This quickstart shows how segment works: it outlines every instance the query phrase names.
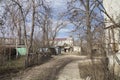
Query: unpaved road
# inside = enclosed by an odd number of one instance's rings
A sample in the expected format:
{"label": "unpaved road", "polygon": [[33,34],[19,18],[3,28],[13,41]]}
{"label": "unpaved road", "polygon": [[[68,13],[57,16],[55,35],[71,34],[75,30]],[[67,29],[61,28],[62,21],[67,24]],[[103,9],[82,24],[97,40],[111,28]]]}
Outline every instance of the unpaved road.
{"label": "unpaved road", "polygon": [[81,69],[79,67],[80,64],[87,64],[91,62],[91,60],[89,59],[85,59],[85,58],[82,60],[73,61],[66,65],[59,73],[56,79],[57,80],[90,80],[88,77],[90,76],[86,77],[86,79],[81,78],[80,71]]}
{"label": "unpaved road", "polygon": [[76,61],[73,61],[75,62],[72,62],[66,65],[63,70],[61,70],[57,78],[57,80],[82,80],[80,77],[79,69],[78,64],[80,62]]}
{"label": "unpaved road", "polygon": [[[60,73],[60,71],[64,70],[64,67],[68,64],[74,61],[80,60],[85,58],[86,57],[82,57],[73,55],[63,55],[61,56],[54,56],[53,59],[52,59],[48,62],[46,62],[46,63],[32,68],[23,72],[20,72],[17,77],[12,78],[12,80],[56,80],[57,76],[61,76]],[[74,67],[75,69],[77,65],[75,64],[72,64],[76,66],[70,68],[70,69],[73,68],[74,71]],[[78,80],[76,79],[70,79],[73,80]],[[80,75],[76,75],[74,76],[78,76]],[[63,79],[59,79],[57,80],[61,80]],[[68,79],[64,79],[62,80],[66,80]],[[76,71],[78,71],[77,69]],[[72,70],[71,72],[73,72]]]}

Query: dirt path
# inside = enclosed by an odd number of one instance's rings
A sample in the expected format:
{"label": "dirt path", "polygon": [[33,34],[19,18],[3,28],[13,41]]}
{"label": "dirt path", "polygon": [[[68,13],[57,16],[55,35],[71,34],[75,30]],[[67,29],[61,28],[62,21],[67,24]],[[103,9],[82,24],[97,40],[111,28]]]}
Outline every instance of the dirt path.
{"label": "dirt path", "polygon": [[79,69],[78,65],[78,61],[74,61],[76,62],[72,62],[65,66],[63,70],[61,71],[60,72],[57,80],[82,80],[80,77]]}
{"label": "dirt path", "polygon": [[73,55],[67,55],[63,56],[54,56],[54,58],[48,62],[39,66],[34,67],[29,70],[25,71],[24,70],[24,74],[23,72],[18,74],[20,76],[12,78],[12,80],[55,80],[56,79],[56,75],[58,74],[60,70],[64,68],[67,64],[73,61],[80,60],[80,59],[84,59],[84,57],[77,56]]}

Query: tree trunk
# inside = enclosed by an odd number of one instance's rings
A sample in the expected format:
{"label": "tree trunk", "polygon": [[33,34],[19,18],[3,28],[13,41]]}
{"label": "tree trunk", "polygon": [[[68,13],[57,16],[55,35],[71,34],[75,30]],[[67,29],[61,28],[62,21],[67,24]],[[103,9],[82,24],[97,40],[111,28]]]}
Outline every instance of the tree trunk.
{"label": "tree trunk", "polygon": [[32,27],[31,25],[32,29],[30,37],[30,41],[28,45],[26,46],[28,46],[27,49],[27,55],[26,59],[27,57],[26,61],[27,59],[26,64],[27,64],[26,67],[30,66],[31,64],[30,60],[31,61],[30,55],[31,49],[33,53],[32,45],[33,47],[33,37],[34,33],[35,21],[35,2],[36,1],[32,0],[32,10],[33,8],[32,17]]}
{"label": "tree trunk", "polygon": [[88,0],[86,2],[86,18],[87,32],[87,46],[88,50],[87,48],[87,54],[91,55],[89,56],[92,57],[92,37],[91,28],[91,24],[90,20],[91,22],[90,17],[90,1]]}

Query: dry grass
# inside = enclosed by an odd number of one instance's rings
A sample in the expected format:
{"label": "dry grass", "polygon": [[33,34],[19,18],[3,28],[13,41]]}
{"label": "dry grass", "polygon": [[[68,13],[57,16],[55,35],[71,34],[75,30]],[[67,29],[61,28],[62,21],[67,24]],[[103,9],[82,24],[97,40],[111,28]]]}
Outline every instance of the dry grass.
{"label": "dry grass", "polygon": [[17,75],[15,74],[18,73],[20,70],[24,69],[25,63],[24,65],[25,61],[24,63],[25,59],[25,57],[21,57],[21,58],[15,60],[7,61],[4,65],[0,66],[0,80],[10,80],[10,77]]}
{"label": "dry grass", "polygon": [[89,63],[90,64],[85,64],[85,65],[83,64],[79,64],[80,72],[81,78],[86,79],[88,77],[92,78],[90,79],[93,80],[103,80],[104,75],[102,67],[100,64],[93,66]]}
{"label": "dry grass", "polygon": [[[98,62],[94,64],[94,65],[90,63],[84,64],[86,63],[80,63],[79,66],[80,74],[81,78],[83,78],[84,80],[88,80],[87,79],[90,80],[120,80],[120,77],[114,75],[114,78],[112,74],[108,69],[107,71],[105,67],[102,63]],[[90,79],[88,79],[88,78],[89,78]]]}
{"label": "dry grass", "polygon": [[20,58],[12,60],[5,61],[3,65],[0,65],[0,80],[9,80],[13,79],[11,78],[20,74],[18,73],[22,71],[23,72],[25,70],[27,70],[37,65],[39,65],[44,63],[51,59],[51,57],[47,56],[43,56],[39,57],[39,60],[37,59],[38,57],[35,56],[34,58],[34,55],[30,62],[30,66],[29,67],[25,67],[25,62],[26,56],[21,56]]}

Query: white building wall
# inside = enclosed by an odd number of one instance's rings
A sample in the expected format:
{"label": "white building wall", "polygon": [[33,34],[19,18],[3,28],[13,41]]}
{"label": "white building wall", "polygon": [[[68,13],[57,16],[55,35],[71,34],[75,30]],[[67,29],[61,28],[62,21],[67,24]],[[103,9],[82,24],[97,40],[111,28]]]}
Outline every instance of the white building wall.
{"label": "white building wall", "polygon": [[77,46],[74,46],[73,49],[75,52],[81,52],[81,47]]}
{"label": "white building wall", "polygon": [[67,44],[69,46],[73,46],[73,41],[74,43],[73,38],[69,37],[70,38],[62,39],[61,37],[61,40],[55,40],[54,43],[55,46],[64,46],[62,45]]}
{"label": "white building wall", "polygon": [[[117,22],[115,23],[118,23],[120,19],[120,0],[103,0],[103,4],[105,9],[106,9],[107,12],[110,16],[111,17]],[[105,14],[104,17],[108,22],[109,23],[105,25],[107,26],[110,26],[112,24],[109,19]]]}
{"label": "white building wall", "polygon": [[[118,24],[120,21],[120,0],[103,0],[103,5],[105,8],[110,17],[114,19],[114,21]],[[110,71],[112,67],[113,69],[113,65],[115,65],[114,67],[115,71],[114,69],[116,75],[118,75],[119,71],[120,73],[120,68],[119,70],[120,66],[116,60],[117,59],[112,58],[114,57],[112,56],[107,57],[109,58],[109,63]],[[116,53],[116,55],[120,61],[120,28],[114,28],[115,43],[119,44],[118,45],[118,47],[119,53]],[[108,38],[113,35],[112,34],[110,31],[110,36],[109,35],[110,28],[109,28],[105,30],[106,41],[107,45],[111,40],[111,43],[113,43],[113,39],[108,40],[110,39]],[[108,22],[107,24],[106,22],[106,27],[108,27],[112,25],[113,25],[110,21],[108,17],[105,15],[104,16],[105,20],[109,21]],[[109,47],[108,44],[107,46]],[[116,62],[113,62],[114,61]]]}
{"label": "white building wall", "polygon": [[[110,17],[113,18],[116,23],[119,23],[120,21],[120,0],[103,0],[103,5],[107,12]],[[113,38],[112,31],[109,27],[108,29],[105,29],[105,32],[106,44],[113,43]],[[118,45],[119,51],[120,49],[120,43],[119,45],[120,39],[120,28],[114,28],[114,33],[115,43],[119,44]],[[106,22],[107,21],[106,25],[105,23],[106,27],[112,26],[110,25],[114,25],[113,24],[108,17],[104,14],[104,18]]]}

